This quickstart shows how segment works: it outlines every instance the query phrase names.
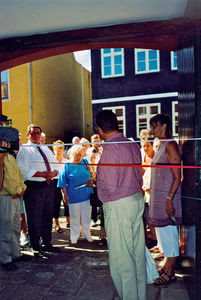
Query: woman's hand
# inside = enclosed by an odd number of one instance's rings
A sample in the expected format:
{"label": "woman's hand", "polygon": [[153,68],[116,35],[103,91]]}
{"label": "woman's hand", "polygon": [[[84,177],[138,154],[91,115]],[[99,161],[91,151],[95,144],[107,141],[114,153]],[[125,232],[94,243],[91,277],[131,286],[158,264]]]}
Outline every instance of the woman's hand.
{"label": "woman's hand", "polygon": [[97,181],[97,180],[93,178],[89,178],[86,184],[86,186],[92,188],[96,187]]}
{"label": "woman's hand", "polygon": [[173,201],[171,199],[167,199],[166,197],[166,210],[167,214],[171,217],[173,217],[175,213],[175,210],[173,205]]}

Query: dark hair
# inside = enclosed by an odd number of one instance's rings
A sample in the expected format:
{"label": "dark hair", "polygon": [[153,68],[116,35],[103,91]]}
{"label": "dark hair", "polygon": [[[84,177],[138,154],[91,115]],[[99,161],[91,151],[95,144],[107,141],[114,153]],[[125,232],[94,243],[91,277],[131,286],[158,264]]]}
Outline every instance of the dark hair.
{"label": "dark hair", "polygon": [[152,123],[157,123],[161,125],[167,124],[166,128],[166,132],[165,133],[168,138],[170,138],[172,136],[171,131],[171,119],[169,115],[165,114],[158,114],[156,115],[150,119],[150,125],[154,124]]}
{"label": "dark hair", "polygon": [[119,129],[118,124],[117,118],[115,113],[114,113],[110,110],[103,110],[99,112],[96,117],[96,123],[97,127],[99,127],[106,133],[117,130]]}
{"label": "dark hair", "polygon": [[30,133],[32,128],[36,128],[40,129],[41,134],[42,132],[42,130],[40,126],[36,124],[30,124],[27,128],[27,133]]}

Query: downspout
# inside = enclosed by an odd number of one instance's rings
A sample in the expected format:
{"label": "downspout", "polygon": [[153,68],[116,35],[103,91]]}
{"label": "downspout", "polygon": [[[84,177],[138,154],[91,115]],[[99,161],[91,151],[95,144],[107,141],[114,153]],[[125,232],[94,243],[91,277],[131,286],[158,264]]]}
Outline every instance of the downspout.
{"label": "downspout", "polygon": [[31,63],[28,63],[28,70],[29,86],[29,99],[30,115],[30,122],[32,125],[33,121],[33,114],[32,99],[32,84],[31,69]]}
{"label": "downspout", "polygon": [[2,114],[2,102],[1,89],[1,71],[0,73],[0,114]]}
{"label": "downspout", "polygon": [[85,112],[84,99],[85,101],[84,96],[84,87],[83,72],[83,67],[81,67],[81,89],[82,97],[81,95],[82,99],[82,121],[83,133],[84,138],[85,136]]}

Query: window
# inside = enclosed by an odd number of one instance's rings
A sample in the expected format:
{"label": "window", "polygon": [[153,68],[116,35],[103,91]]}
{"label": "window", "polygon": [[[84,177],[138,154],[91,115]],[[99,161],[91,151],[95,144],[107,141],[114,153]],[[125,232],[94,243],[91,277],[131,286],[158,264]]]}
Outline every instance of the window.
{"label": "window", "polygon": [[124,76],[124,49],[122,48],[111,48],[109,49],[101,49],[101,70],[102,78],[116,77],[123,76]]}
{"label": "window", "polygon": [[172,104],[172,135],[174,136],[178,136],[178,101],[173,101]]}
{"label": "window", "polygon": [[135,49],[135,73],[138,74],[155,72],[159,72],[160,70],[159,55],[159,51],[157,50],[149,50],[139,49]]}
{"label": "window", "polygon": [[153,103],[149,104],[144,104],[136,105],[136,113],[137,131],[137,135],[138,139],[140,135],[140,131],[143,129],[149,129],[150,127],[149,120],[155,115],[160,113],[160,103]]}
{"label": "window", "polygon": [[126,137],[126,125],[125,110],[125,106],[118,106],[114,107],[103,107],[103,110],[110,110],[116,114],[118,122],[120,132],[121,131]]}
{"label": "window", "polygon": [[171,56],[170,54],[171,60],[171,70],[177,70],[177,52],[171,51]]}
{"label": "window", "polygon": [[8,99],[9,96],[8,93],[9,95],[8,90],[8,70],[4,70],[6,71],[1,72],[1,95],[2,99]]}

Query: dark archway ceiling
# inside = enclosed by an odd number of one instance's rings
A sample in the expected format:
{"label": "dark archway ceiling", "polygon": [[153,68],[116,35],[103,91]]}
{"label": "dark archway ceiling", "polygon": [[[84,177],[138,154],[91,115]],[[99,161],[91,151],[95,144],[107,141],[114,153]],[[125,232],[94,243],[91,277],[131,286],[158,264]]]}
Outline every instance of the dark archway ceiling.
{"label": "dark archway ceiling", "polygon": [[193,38],[201,29],[201,0],[92,0],[62,0],[58,1],[52,0],[22,0],[18,1],[14,0],[0,0],[0,71],[29,61],[55,55],[85,49],[92,49],[104,47],[131,47],[176,50],[180,48],[181,44],[190,43]]}

